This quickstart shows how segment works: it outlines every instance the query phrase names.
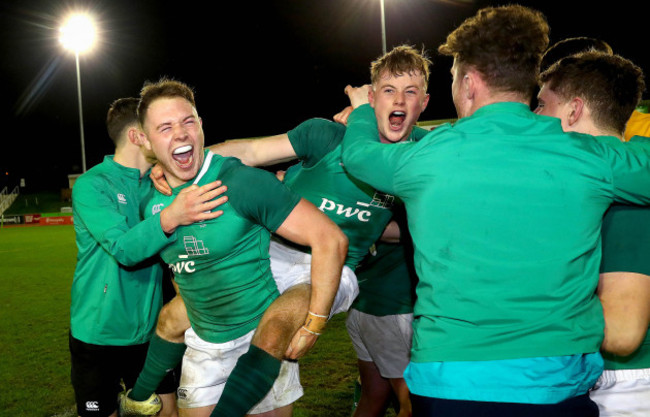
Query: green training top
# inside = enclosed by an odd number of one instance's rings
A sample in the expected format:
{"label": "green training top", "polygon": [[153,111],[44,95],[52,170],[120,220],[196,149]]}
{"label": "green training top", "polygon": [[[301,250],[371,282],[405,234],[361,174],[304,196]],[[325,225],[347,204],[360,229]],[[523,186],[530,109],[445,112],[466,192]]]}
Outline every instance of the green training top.
{"label": "green training top", "polygon": [[[348,255],[345,264],[354,269],[367,253],[369,249],[381,234],[392,215],[391,209],[396,202],[393,196],[380,192],[348,175],[341,165],[341,144],[345,131],[345,126],[323,119],[310,119],[287,133],[294,150],[301,161],[300,168],[292,168],[284,183],[295,192],[315,205],[337,224],[349,239]],[[412,135],[425,136],[425,129],[414,128]]]}
{"label": "green training top", "polygon": [[270,270],[269,251],[270,231],[275,231],[284,221],[301,199],[281,183],[269,172],[245,166],[237,159],[222,157],[207,151],[201,169],[194,180],[173,189],[173,196],[165,196],[157,192],[145,208],[145,216],[152,216],[170,203],[181,190],[192,184],[203,185],[219,179],[228,186],[228,201],[217,208],[225,213],[216,219],[180,227],[176,231],[179,240],[161,251],[161,256],[172,270],[186,306],[192,327],[200,338],[211,343],[223,343],[240,337],[254,329],[265,310],[279,294]]}
{"label": "green training top", "polygon": [[103,161],[79,177],[75,183],[72,194],[74,223],[78,253],[71,294],[71,335],[83,342],[100,345],[133,345],[147,342],[153,333],[162,303],[162,271],[157,257],[153,257],[166,245],[175,240],[175,233],[169,239],[162,230],[158,215],[141,222],[139,206],[143,198],[151,192],[152,186],[148,176],[140,178],[140,170],[125,167],[115,162],[112,156],[106,156]]}
{"label": "green training top", "polygon": [[616,138],[564,133],[558,119],[534,114],[525,104],[505,102],[485,106],[454,124],[441,126],[418,142],[389,147],[376,142],[376,123],[371,107],[362,106],[351,115],[343,145],[343,161],[347,170],[362,181],[400,197],[404,201],[414,245],[415,268],[419,279],[415,309],[412,362],[453,361],[478,361],[571,355],[598,351],[603,335],[602,308],[595,294],[601,257],[600,233],[602,217],[612,201],[650,204],[650,148],[633,143],[623,143]]}
{"label": "green training top", "polygon": [[405,215],[402,204],[396,208],[395,216],[400,226],[401,237],[399,243],[393,243],[377,242],[355,272],[359,286],[359,294],[353,303],[351,307],[364,313],[379,316],[402,314],[412,313],[415,299],[415,287],[417,279],[413,265],[413,250],[406,224],[402,220]]}
{"label": "green training top", "polygon": [[[601,272],[630,272],[650,275],[650,208],[634,206],[613,205],[604,216],[602,234],[602,253]],[[604,352],[602,354],[605,361],[605,369],[611,370],[624,369],[637,369],[650,368],[650,332],[647,332],[641,345],[635,352],[630,355],[623,357]],[[631,141],[648,141],[648,138],[634,137]]]}

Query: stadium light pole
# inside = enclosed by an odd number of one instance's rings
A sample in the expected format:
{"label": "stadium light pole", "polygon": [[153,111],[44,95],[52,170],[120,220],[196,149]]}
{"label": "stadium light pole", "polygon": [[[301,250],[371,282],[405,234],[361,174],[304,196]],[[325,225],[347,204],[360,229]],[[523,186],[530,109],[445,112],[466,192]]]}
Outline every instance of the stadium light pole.
{"label": "stadium light pole", "polygon": [[60,41],[65,49],[72,51],[75,55],[77,85],[78,105],[80,130],[82,161],[82,173],[86,173],[86,163],[83,118],[79,54],[90,50],[94,44],[95,38],[95,30],[93,22],[89,16],[82,14],[74,14],[69,17],[60,29]]}
{"label": "stadium light pole", "polygon": [[385,55],[387,51],[386,44],[386,37],[385,16],[385,0],[380,0],[381,17],[382,39],[382,54]]}

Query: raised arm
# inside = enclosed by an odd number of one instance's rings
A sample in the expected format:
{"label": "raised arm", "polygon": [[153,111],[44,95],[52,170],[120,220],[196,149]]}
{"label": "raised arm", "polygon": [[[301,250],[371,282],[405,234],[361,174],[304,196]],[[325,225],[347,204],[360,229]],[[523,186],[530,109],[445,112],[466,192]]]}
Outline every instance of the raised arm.
{"label": "raised arm", "polygon": [[375,188],[391,194],[399,195],[394,188],[394,182],[400,161],[400,156],[412,143],[401,144],[397,146],[393,144],[383,144],[379,142],[379,137],[375,115],[373,109],[368,105],[363,105],[353,111],[349,118],[342,148],[342,160],[346,170],[353,176]]}
{"label": "raised arm", "polygon": [[[294,150],[286,133],[278,135],[256,139],[241,139],[231,140],[208,147],[213,153],[226,157],[236,157],[244,164],[250,166],[263,166],[272,165],[292,160],[298,158]],[[150,177],[156,189],[164,195],[171,195],[172,191],[165,178],[162,168],[158,165],[154,165],[151,170]]]}
{"label": "raised arm", "polygon": [[245,165],[252,166],[266,166],[284,162],[295,159],[297,156],[289,140],[288,135],[286,133],[257,139],[239,139],[226,141],[209,147],[211,151],[222,156],[239,158]]}

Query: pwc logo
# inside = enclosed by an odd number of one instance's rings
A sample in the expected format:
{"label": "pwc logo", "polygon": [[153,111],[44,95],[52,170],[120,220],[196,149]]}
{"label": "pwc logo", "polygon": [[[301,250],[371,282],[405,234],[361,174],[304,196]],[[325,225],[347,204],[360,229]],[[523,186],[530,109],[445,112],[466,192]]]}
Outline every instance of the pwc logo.
{"label": "pwc logo", "polygon": [[195,261],[189,260],[190,256],[200,256],[209,254],[209,250],[204,245],[203,240],[198,240],[193,236],[184,236],[183,242],[186,253],[178,256],[179,261],[168,266],[174,274],[193,274],[196,270],[195,265]]}
{"label": "pwc logo", "polygon": [[[334,212],[336,215],[341,216],[348,218],[356,217],[359,221],[364,222],[368,222],[372,214],[369,210],[364,210],[357,207],[347,207],[334,201],[322,197],[322,201],[318,209],[324,212]],[[368,208],[369,204],[357,202],[357,205]]]}

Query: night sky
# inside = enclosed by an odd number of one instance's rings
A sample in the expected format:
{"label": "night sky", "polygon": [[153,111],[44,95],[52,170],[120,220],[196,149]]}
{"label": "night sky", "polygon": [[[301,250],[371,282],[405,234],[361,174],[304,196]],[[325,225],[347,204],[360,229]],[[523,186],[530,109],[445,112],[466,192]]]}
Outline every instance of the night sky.
{"label": "night sky", "polygon": [[[269,0],[262,2],[228,2],[145,0],[95,0],[76,3],[93,14],[99,26],[100,41],[93,52],[80,58],[87,168],[93,167],[114,150],[105,130],[104,120],[109,104],[116,98],[137,95],[144,82],[166,76],[186,82],[195,88],[198,111],[203,120],[207,144],[234,138],[271,135],[285,132],[310,117],[330,118],[348,103],[343,91],[346,84],[360,85],[369,81],[369,63],[381,54],[380,0]],[[0,188],[15,186],[25,177],[28,192],[67,187],[67,174],[81,172],[81,152],[74,55],[60,48],[57,31],[67,11],[78,9],[74,2],[35,0],[0,1],[0,27],[2,147],[0,154]],[[494,1],[386,0],[387,48],[405,43],[426,48],[434,62],[429,89],[431,100],[421,120],[456,117],[450,95],[450,59],[434,53],[449,32],[480,7],[507,3]],[[551,43],[573,36],[589,36],[604,39],[618,52],[650,73],[650,56],[647,52],[650,28],[644,12],[622,6],[639,2],[616,2],[610,9],[594,7],[595,2],[520,1],[545,13],[551,27]]]}

